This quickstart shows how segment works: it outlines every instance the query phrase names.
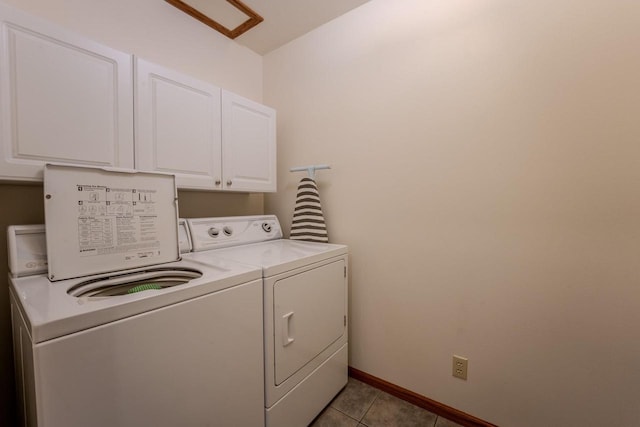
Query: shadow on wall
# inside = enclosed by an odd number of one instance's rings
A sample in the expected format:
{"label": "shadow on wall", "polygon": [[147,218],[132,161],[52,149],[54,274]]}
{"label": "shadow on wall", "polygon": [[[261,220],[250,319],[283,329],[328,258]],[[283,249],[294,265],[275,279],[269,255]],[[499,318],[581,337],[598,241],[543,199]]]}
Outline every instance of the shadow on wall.
{"label": "shadow on wall", "polygon": [[7,275],[8,274],[6,226],[20,224],[40,224],[44,222],[43,189],[41,185],[14,185],[0,184],[0,199],[5,201],[4,207],[0,211],[0,281],[1,285],[0,298],[0,365],[5,373],[0,378],[0,399],[7,404],[2,406],[4,413],[0,414],[0,425],[15,425],[15,412],[14,375],[9,300]]}

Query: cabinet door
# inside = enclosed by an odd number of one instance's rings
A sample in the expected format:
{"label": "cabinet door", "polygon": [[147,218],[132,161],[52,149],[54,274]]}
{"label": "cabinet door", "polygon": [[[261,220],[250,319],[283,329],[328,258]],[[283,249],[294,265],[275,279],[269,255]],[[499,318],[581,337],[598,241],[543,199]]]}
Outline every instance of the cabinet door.
{"label": "cabinet door", "polygon": [[220,88],[155,64],[136,58],[136,116],[136,169],[172,173],[176,175],[177,186],[181,188],[206,189],[221,189],[221,167]]}
{"label": "cabinet door", "polygon": [[133,100],[131,56],[88,40],[6,6],[0,4],[0,113],[2,124],[0,139],[0,179],[42,181],[42,164],[52,162],[133,168]]}
{"label": "cabinet door", "polygon": [[269,192],[276,191],[276,113],[273,109],[223,90],[222,123],[223,184],[225,189],[233,191],[246,191]]}

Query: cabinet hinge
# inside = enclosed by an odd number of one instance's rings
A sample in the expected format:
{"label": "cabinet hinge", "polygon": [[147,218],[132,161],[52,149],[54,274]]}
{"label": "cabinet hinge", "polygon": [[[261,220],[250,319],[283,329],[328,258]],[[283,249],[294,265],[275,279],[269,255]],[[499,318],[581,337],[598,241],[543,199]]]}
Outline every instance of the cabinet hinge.
{"label": "cabinet hinge", "polygon": [[344,276],[346,279],[347,275],[347,268],[348,267],[344,266]]}
{"label": "cabinet hinge", "polygon": [[347,324],[347,317],[348,316],[344,315],[344,325],[346,328]]}

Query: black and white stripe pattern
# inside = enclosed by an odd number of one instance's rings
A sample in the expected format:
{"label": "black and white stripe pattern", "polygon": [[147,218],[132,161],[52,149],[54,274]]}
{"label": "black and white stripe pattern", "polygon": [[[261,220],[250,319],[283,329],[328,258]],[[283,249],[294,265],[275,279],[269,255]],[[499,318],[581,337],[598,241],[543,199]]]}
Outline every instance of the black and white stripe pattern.
{"label": "black and white stripe pattern", "polygon": [[317,186],[313,179],[307,177],[302,179],[299,183],[290,236],[289,239],[328,243],[328,236],[321,206],[319,194]]}

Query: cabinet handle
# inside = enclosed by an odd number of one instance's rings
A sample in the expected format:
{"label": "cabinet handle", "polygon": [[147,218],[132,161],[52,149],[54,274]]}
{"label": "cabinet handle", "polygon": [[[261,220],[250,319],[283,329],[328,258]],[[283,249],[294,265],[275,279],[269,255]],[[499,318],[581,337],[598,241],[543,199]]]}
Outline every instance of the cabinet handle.
{"label": "cabinet handle", "polygon": [[228,185],[226,186],[231,186],[232,184],[232,180],[227,180],[226,184]]}
{"label": "cabinet handle", "polygon": [[215,181],[215,185],[219,185],[221,184],[221,180],[220,179],[216,179]]}

